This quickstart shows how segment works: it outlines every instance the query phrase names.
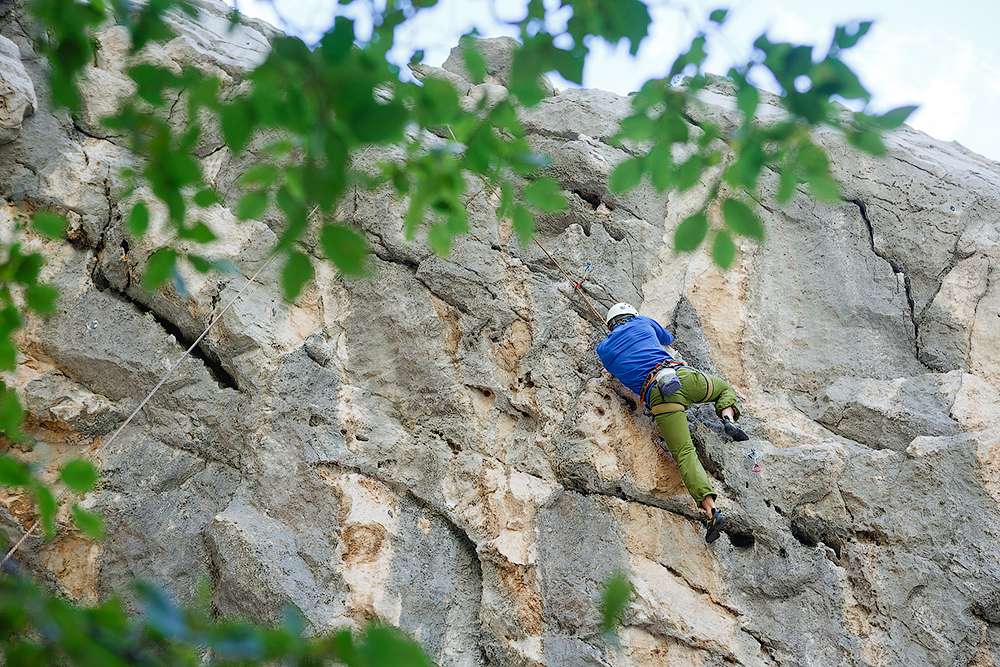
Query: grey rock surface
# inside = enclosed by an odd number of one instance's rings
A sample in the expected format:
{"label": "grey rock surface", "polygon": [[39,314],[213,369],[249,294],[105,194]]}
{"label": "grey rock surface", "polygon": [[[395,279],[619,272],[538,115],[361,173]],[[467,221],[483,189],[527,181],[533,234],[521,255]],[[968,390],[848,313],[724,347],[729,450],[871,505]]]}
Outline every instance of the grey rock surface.
{"label": "grey rock surface", "polygon": [[[85,502],[105,515],[109,538],[97,545],[65,528],[56,542],[29,541],[23,563],[68,594],[89,602],[122,590],[134,576],[152,581],[183,601],[208,580],[217,613],[276,623],[287,604],[300,610],[315,633],[382,620],[414,634],[438,664],[459,666],[664,665],[991,665],[1000,660],[1000,347],[1000,165],[905,127],[890,135],[885,159],[867,158],[823,135],[846,199],[835,206],[798,194],[784,208],[775,204],[776,174],[763,176],[764,245],[743,242],[734,268],[720,273],[706,251],[677,256],[670,245],[676,226],[701,204],[708,182],[680,195],[647,186],[615,195],[606,186],[612,168],[640,148],[609,143],[631,101],[604,91],[556,93],[522,114],[532,145],[553,158],[549,169],[571,202],[566,212],[539,217],[536,239],[573,277],[595,263],[582,289],[600,311],[626,300],[676,333],[676,347],[691,365],[727,377],[739,392],[749,443],[731,443],[710,406],[689,410],[692,435],[730,523],[712,547],[654,424],[632,393],[603,370],[594,350],[605,329],[537,244],[521,245],[488,192],[469,189],[469,232],[442,258],[420,237],[406,242],[403,221],[407,205],[385,189],[351,191],[341,215],[366,234],[373,250],[371,280],[343,280],[309,247],[317,278],[293,304],[282,301],[277,266],[269,266],[101,457],[102,481]],[[6,205],[0,215],[5,235],[26,203],[68,215],[71,244],[28,238],[48,258],[44,276],[62,291],[55,314],[26,323],[18,372],[9,380],[25,398],[36,448],[19,455],[42,467],[102,444],[264,262],[281,221],[275,213],[238,224],[228,200],[206,211],[205,222],[221,237],[207,251],[238,266],[234,274],[184,274],[185,288],[144,292],[140,275],[165,235],[129,236],[122,218],[139,199],[163,216],[147,190],[120,197],[114,174],[137,161],[117,137],[96,132],[98,118],[127,90],[127,46],[116,28],[105,29],[78,119],[51,110],[43,65],[17,21],[6,20],[0,34],[17,48],[37,98],[0,154]],[[176,20],[180,37],[137,57],[218,74],[229,93],[264,55],[271,31],[251,21],[225,33],[225,6],[203,0],[204,21]],[[468,81],[458,49],[441,69],[417,68],[415,74],[454,82],[468,107],[506,95],[511,44],[487,42],[487,82]],[[601,636],[598,607],[603,581],[619,570],[636,586],[614,649]],[[258,143],[236,159],[210,131],[199,150],[205,171],[223,194],[260,154]],[[731,90],[717,83],[693,117],[736,123]],[[0,525],[14,539],[25,524],[17,499],[2,497]],[[397,155],[388,150],[360,159],[360,169]]]}
{"label": "grey rock surface", "polygon": [[7,143],[16,139],[20,133],[24,117],[33,113],[38,105],[33,84],[20,59],[20,51],[16,43],[5,37],[0,36],[0,144]]}

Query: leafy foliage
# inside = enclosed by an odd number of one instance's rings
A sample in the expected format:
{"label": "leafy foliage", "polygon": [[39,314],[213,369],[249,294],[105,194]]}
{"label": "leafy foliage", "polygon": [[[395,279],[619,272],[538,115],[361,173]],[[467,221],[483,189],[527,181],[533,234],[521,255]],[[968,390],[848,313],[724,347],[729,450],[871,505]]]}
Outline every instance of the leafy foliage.
{"label": "leafy foliage", "polygon": [[350,667],[429,667],[433,664],[418,644],[394,628],[372,624],[360,633],[345,630],[326,636],[303,638],[304,621],[297,613],[289,609],[280,627],[261,627],[237,620],[217,621],[211,618],[208,592],[202,594],[201,604],[186,608],[181,607],[156,588],[146,584],[135,584],[133,591],[144,613],[130,617],[119,598],[111,598],[94,607],[81,607],[50,595],[25,578],[5,576],[0,577],[0,651],[9,667],[52,665],[87,667],[123,667],[131,665],[156,665],[164,667],[194,667],[207,664],[223,666],[274,664],[306,666],[343,665]]}
{"label": "leafy foliage", "polygon": [[[815,197],[829,201],[840,200],[839,187],[831,175],[826,152],[812,140],[811,130],[824,126],[838,131],[852,144],[873,155],[885,154],[880,132],[900,126],[916,107],[901,107],[881,115],[845,114],[838,99],[867,104],[871,96],[840,58],[844,51],[854,46],[871,25],[863,22],[855,29],[840,25],[826,56],[814,63],[813,47],[771,42],[765,34],[755,41],[756,52],[751,60],[729,71],[729,79],[736,87],[737,108],[743,115],[743,123],[731,134],[710,120],[692,121],[691,110],[700,107],[699,93],[714,83],[703,71],[709,34],[701,32],[671,66],[671,76],[692,73],[681,85],[673,85],[668,79],[648,81],[633,99],[633,115],[623,120],[616,140],[653,143],[646,156],[623,161],[611,175],[610,188],[619,192],[635,186],[647,175],[655,189],[684,191],[699,183],[708,172],[712,186],[699,212],[685,219],[674,234],[677,251],[695,250],[708,235],[715,206],[721,198],[722,219],[726,228],[715,233],[712,255],[718,265],[726,269],[735,257],[736,248],[731,233],[762,242],[765,232],[758,216],[734,194],[741,191],[753,197],[765,169],[779,174],[778,202],[786,203],[804,183]],[[756,119],[761,94],[750,82],[751,75],[762,76],[766,73],[782,88],[777,100],[787,111],[782,119],[763,124]],[[711,23],[723,24],[727,13],[719,9],[710,16]],[[688,151],[685,160],[676,158]]]}
{"label": "leafy foliage", "polygon": [[[397,29],[434,0],[389,0],[377,16],[371,39],[359,41],[352,21],[341,16],[314,49],[293,37],[277,38],[267,59],[247,76],[239,94],[223,92],[220,80],[189,68],[179,72],[141,61],[127,69],[137,90],[104,125],[123,135],[145,164],[139,174],[123,174],[133,190],[141,181],[165,206],[168,224],[187,247],[216,240],[200,211],[225,202],[206,181],[196,152],[207,136],[220,136],[234,153],[262,149],[268,160],[243,174],[231,205],[241,220],[265,219],[280,233],[276,251],[285,259],[279,278],[286,299],[295,299],[314,274],[314,247],[345,275],[365,275],[368,248],[362,235],[337,218],[337,207],[351,188],[389,187],[408,202],[404,228],[409,239],[424,229],[434,251],[447,254],[455,236],[468,231],[467,201],[483,191],[500,195],[500,211],[524,244],[532,237],[536,213],[557,214],[568,207],[558,182],[546,172],[547,158],[532,151],[514,103],[532,107],[547,96],[541,75],[552,70],[580,84],[591,38],[627,42],[633,55],[649,32],[650,14],[642,0],[560,0],[571,12],[562,32],[550,32],[543,0],[530,0],[525,18],[518,22],[522,46],[514,53],[509,83],[510,99],[467,110],[446,81],[403,82],[387,57]],[[753,58],[728,72],[744,122],[731,131],[698,117],[699,95],[713,83],[703,69],[716,31],[729,15],[719,8],[671,66],[667,78],[647,82],[633,98],[633,114],[623,120],[616,141],[645,147],[616,166],[608,181],[611,192],[625,192],[648,178],[654,189],[684,191],[708,184],[702,206],[679,225],[674,236],[677,251],[692,251],[708,239],[715,263],[728,268],[736,258],[739,237],[761,242],[766,231],[751,202],[766,171],[778,174],[778,201],[787,203],[802,187],[818,198],[835,201],[841,197],[824,150],[811,139],[816,127],[831,128],[873,156],[886,153],[882,134],[901,125],[914,109],[906,106],[883,114],[844,114],[837,99],[867,105],[871,96],[840,57],[868,33],[870,22],[838,27],[826,55],[814,61],[812,47],[757,39]],[[373,625],[364,632],[303,640],[301,620],[293,617],[276,630],[208,620],[202,611],[181,609],[149,586],[136,588],[147,615],[130,619],[116,599],[86,610],[48,596],[24,580],[0,577],[0,649],[7,664],[245,664],[283,660],[283,664],[430,665],[418,645],[391,629]],[[75,114],[82,109],[76,79],[95,55],[95,29],[112,18],[130,31],[133,54],[148,44],[173,38],[166,11],[197,12],[187,0],[30,0],[29,9],[44,30],[37,50],[48,59],[53,102]],[[65,235],[66,221],[54,213],[38,211],[30,228],[21,220],[15,226],[15,240],[0,253],[0,372],[16,369],[15,334],[27,309],[44,316],[56,307],[57,291],[39,281],[42,255],[25,252],[20,236],[30,232],[57,239]],[[201,273],[233,267],[170,244],[151,253],[143,285],[153,291],[174,276],[182,259]],[[33,498],[47,534],[54,534],[57,500],[23,463],[1,456],[0,484],[21,488]],[[11,442],[23,441],[23,410],[15,393],[0,380],[0,429]],[[608,583],[601,612],[604,631],[614,628],[632,590],[620,575]],[[785,116],[766,124],[757,119],[761,94],[751,82],[765,75],[777,82]],[[99,476],[88,462],[72,461],[61,470],[60,480],[77,494],[93,488]],[[151,202],[137,201],[125,218],[129,232],[140,237],[151,227]],[[79,529],[98,540],[104,533],[101,518],[75,504],[69,514]],[[472,40],[462,40],[462,55],[473,80],[484,80],[487,64]],[[405,151],[395,161],[358,166],[371,147],[405,145]],[[278,138],[261,148],[263,136]]]}
{"label": "leafy foliage", "polygon": [[602,622],[602,631],[611,633],[620,623],[622,614],[633,592],[633,586],[624,573],[618,572],[611,577],[605,584],[600,607]]}

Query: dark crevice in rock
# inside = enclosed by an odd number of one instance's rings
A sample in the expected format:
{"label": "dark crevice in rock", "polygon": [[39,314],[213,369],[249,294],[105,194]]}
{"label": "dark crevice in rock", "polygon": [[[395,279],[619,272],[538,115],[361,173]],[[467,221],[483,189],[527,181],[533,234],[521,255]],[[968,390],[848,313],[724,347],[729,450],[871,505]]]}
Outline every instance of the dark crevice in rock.
{"label": "dark crevice in rock", "polygon": [[[571,471],[556,471],[556,477],[555,481],[563,487],[565,491],[587,497],[598,497],[611,498],[625,502],[657,509],[694,522],[702,526],[703,513],[689,507],[687,503],[653,498],[637,498],[625,492],[618,484],[613,489],[603,490],[596,490],[587,486],[589,481],[573,475]],[[722,532],[739,535],[744,543],[749,539],[751,547],[754,539],[751,532],[727,528]]]}
{"label": "dark crevice in rock", "polygon": [[403,256],[394,251],[379,237],[380,244],[372,244],[372,253],[380,260],[390,264],[394,264],[406,269],[412,274],[415,275],[420,265],[418,261]]}
{"label": "dark crevice in rock", "polygon": [[533,135],[545,138],[556,139],[561,139],[571,141],[577,141],[580,137],[579,133],[572,131],[556,131],[535,125],[525,125],[524,129],[527,135]]}
{"label": "dark crevice in rock", "polygon": [[888,536],[880,530],[875,529],[868,531],[855,531],[855,540],[860,543],[870,544],[882,547],[888,547],[889,543]]}
{"label": "dark crevice in rock", "polygon": [[[630,265],[631,269],[630,274],[630,281],[637,295],[643,296],[642,288],[636,284],[635,277],[635,263],[634,250],[626,232],[621,240],[625,241],[629,248],[630,256]],[[611,234],[611,230],[607,230],[610,236]]]}
{"label": "dark crevice in rock", "polygon": [[805,546],[814,547],[821,543],[832,549],[835,553],[838,561],[841,557],[844,542],[849,540],[853,537],[849,530],[842,526],[838,525],[823,517],[803,511],[800,507],[793,510],[790,528],[790,532],[795,539]]}
{"label": "dark crevice in rock", "polygon": [[744,530],[733,528],[726,528],[723,532],[727,534],[732,545],[737,548],[746,549],[752,549],[755,545],[755,537],[751,531]]}
{"label": "dark crevice in rock", "polygon": [[609,211],[615,211],[616,205],[612,202],[604,200],[601,195],[593,191],[576,189],[571,192],[576,195],[584,202],[585,202],[590,210],[595,211],[603,204]]}
{"label": "dark crevice in rock", "polygon": [[888,263],[895,274],[904,276],[904,288],[909,310],[910,318],[913,329],[915,354],[915,358],[919,361],[922,357],[919,340],[919,329],[915,303],[912,294],[910,276],[889,257],[880,252],[876,246],[875,239],[874,226],[869,217],[865,203],[859,199],[851,199],[846,200],[858,207],[861,216],[866,226],[871,249],[874,254]]}
{"label": "dark crevice in rock", "polygon": [[[94,285],[100,291],[110,295],[123,302],[131,305],[141,313],[151,315],[156,323],[168,334],[173,336],[179,345],[186,350],[191,347],[195,340],[186,336],[179,327],[158,313],[147,305],[133,299],[126,293],[115,289],[98,271],[94,271]],[[200,343],[191,350],[190,355],[202,362],[208,372],[222,389],[230,389],[241,391],[236,379],[208,349],[204,349]]]}
{"label": "dark crevice in rock", "polygon": [[617,242],[621,242],[622,240],[626,240],[626,233],[615,226],[603,221],[602,226],[608,235]]}
{"label": "dark crevice in rock", "polygon": [[[107,136],[100,136],[88,131],[79,125],[79,123],[74,120],[72,126],[73,130],[79,134],[92,139],[103,141],[108,141],[110,142]],[[89,159],[85,153],[85,158]]]}
{"label": "dark crevice in rock", "polygon": [[196,153],[200,158],[204,159],[212,156],[227,148],[226,143],[222,143],[217,146],[203,153],[197,152]]}
{"label": "dark crevice in rock", "polygon": [[101,268],[103,264],[103,257],[106,247],[106,235],[102,235],[98,240],[93,256],[93,265],[89,270],[90,276],[93,283],[97,290],[102,292],[110,288],[110,283],[105,276]]}

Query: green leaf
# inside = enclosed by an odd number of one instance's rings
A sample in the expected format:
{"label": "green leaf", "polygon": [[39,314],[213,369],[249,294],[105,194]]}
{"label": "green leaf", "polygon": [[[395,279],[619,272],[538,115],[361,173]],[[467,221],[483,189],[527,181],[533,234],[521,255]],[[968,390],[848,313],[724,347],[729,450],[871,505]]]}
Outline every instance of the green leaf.
{"label": "green leaf", "polygon": [[526,200],[536,208],[546,213],[555,213],[566,209],[568,205],[566,200],[554,178],[550,177],[543,177],[530,183],[523,191]]}
{"label": "green leaf", "polygon": [[[23,410],[15,392],[9,390],[0,380],[0,430],[10,439],[17,442],[22,442],[25,438],[20,429],[24,416]],[[13,370],[14,366],[13,362],[8,366],[3,366],[3,370]],[[6,344],[14,351],[7,341],[0,341]],[[1,462],[4,457],[0,457]]]}
{"label": "green leaf", "polygon": [[832,46],[842,49],[853,47],[869,30],[872,25],[872,21],[867,21],[859,24],[854,30],[850,30],[848,25],[836,27]]}
{"label": "green leaf", "polygon": [[639,0],[589,0],[586,4],[577,2],[572,16],[567,23],[567,31],[573,38],[576,44],[581,45],[586,42],[589,35],[596,35],[615,45],[624,38],[630,42],[630,51],[633,56],[637,53],[641,41],[647,36],[651,18],[648,7]]}
{"label": "green leaf", "polygon": [[644,112],[643,112],[624,118],[620,123],[621,129],[618,136],[621,138],[627,138],[639,142],[647,141],[655,136],[657,131],[657,123]]}
{"label": "green leaf", "polygon": [[346,58],[355,39],[355,35],[353,21],[343,16],[338,16],[335,21],[333,30],[326,33],[321,41],[321,55],[327,63],[336,65]]}
{"label": "green leaf", "polygon": [[43,211],[35,212],[33,220],[33,225],[37,231],[48,237],[56,239],[63,237],[68,223],[64,217],[51,213]]}
{"label": "green leaf", "polygon": [[71,511],[71,515],[73,522],[79,530],[94,540],[100,541],[104,539],[105,535],[104,521],[102,517],[95,513],[84,509],[77,504],[73,504]]}
{"label": "green leaf", "polygon": [[50,539],[54,536],[55,532],[54,519],[57,509],[57,505],[54,496],[49,488],[39,483],[33,481],[30,487],[31,493],[36,503],[46,535]]}
{"label": "green leaf", "polygon": [[783,204],[788,202],[794,194],[797,186],[800,182],[795,172],[794,166],[787,165],[781,169],[780,176],[780,188],[777,196],[778,202]]}
{"label": "green leaf", "polygon": [[824,150],[820,147],[810,143],[805,143],[800,149],[797,159],[798,163],[802,168],[808,180],[817,175],[825,175],[829,173],[829,160]]}
{"label": "green leaf", "polygon": [[24,285],[31,285],[37,282],[39,272],[44,264],[44,258],[38,253],[32,253],[32,254],[21,256],[19,262],[15,264],[14,279]]}
{"label": "green leaf", "polygon": [[511,215],[511,209],[514,199],[512,187],[508,181],[504,181],[501,186],[501,193],[500,204],[497,211],[497,216],[500,218],[505,218]]}
{"label": "green leaf", "polygon": [[[700,125],[703,132],[702,136],[698,138],[697,143],[700,148],[703,149],[707,149],[713,141],[721,137],[722,132],[718,125],[710,122],[703,121]],[[704,156],[704,150],[701,152]]]}
{"label": "green leaf", "polygon": [[670,143],[680,143],[688,141],[690,133],[688,125],[685,121],[683,116],[678,111],[667,111],[661,117],[659,121],[661,137],[660,135],[660,141]]}
{"label": "green leaf", "polygon": [[324,226],[321,234],[320,241],[326,255],[342,273],[353,275],[361,275],[365,273],[365,267],[364,262],[367,255],[367,246],[364,237],[353,230],[343,226],[333,224]]}
{"label": "green leaf", "polygon": [[763,224],[755,213],[744,203],[735,199],[726,199],[722,206],[723,217],[727,225],[736,233],[763,241],[764,237]]}
{"label": "green leaf", "polygon": [[182,227],[178,234],[180,238],[194,240],[200,243],[208,243],[217,239],[216,235],[212,231],[204,222],[199,221],[191,228]]}
{"label": "green leaf", "polygon": [[189,254],[187,257],[188,261],[192,264],[196,271],[203,274],[208,273],[214,266],[213,262],[200,256]]}
{"label": "green leaf", "polygon": [[313,276],[313,268],[308,256],[298,251],[291,251],[282,272],[281,281],[285,299],[291,303],[301,292],[303,287]]}
{"label": "green leaf", "polygon": [[25,296],[28,307],[36,312],[40,314],[48,314],[54,311],[56,302],[59,294],[57,288],[49,285],[36,284],[30,285],[25,289]]}
{"label": "green leaf", "polygon": [[716,236],[713,246],[712,253],[713,259],[717,265],[724,269],[729,268],[735,257],[736,248],[731,238],[727,232],[722,229]]}
{"label": "green leaf", "polygon": [[718,24],[722,24],[725,20],[729,11],[725,9],[719,9],[714,11],[710,15],[710,20]]}
{"label": "green leaf", "polygon": [[674,166],[670,144],[658,143],[648,153],[646,159],[646,164],[653,186],[660,192],[664,192],[672,184],[674,177]]}
{"label": "green leaf", "polygon": [[751,141],[744,146],[740,152],[737,161],[728,167],[725,176],[727,182],[735,186],[749,190],[754,189],[761,170],[766,161],[766,157],[761,144],[756,141]]}
{"label": "green leaf", "polygon": [[909,117],[918,107],[916,106],[904,106],[889,111],[875,119],[878,126],[884,130],[892,130],[897,128],[904,124]]}
{"label": "green leaf", "polygon": [[512,225],[519,238],[522,245],[526,245],[530,239],[535,230],[535,221],[534,216],[529,210],[522,206],[516,206],[513,211],[512,218]]}
{"label": "green leaf", "polygon": [[[0,455],[0,485],[9,486],[27,486],[31,481],[31,476],[29,468],[25,465],[5,455]],[[5,401],[3,406],[6,412],[7,405]],[[3,421],[7,422],[6,415],[3,415]],[[20,423],[20,417],[16,422]]]}
{"label": "green leaf", "polygon": [[249,105],[243,100],[236,100],[231,104],[222,108],[220,118],[224,139],[234,153],[238,154],[244,147],[252,134],[253,122]]}
{"label": "green leaf", "polygon": [[699,154],[694,154],[679,167],[677,171],[677,182],[676,186],[678,191],[682,192],[692,187],[700,181],[704,168],[704,158]]}
{"label": "green leaf", "polygon": [[394,102],[387,104],[379,104],[373,100],[358,111],[351,119],[350,124],[355,136],[359,142],[368,143],[389,142],[402,139],[405,125],[408,120],[408,115],[404,106],[398,102]]}
{"label": "green leaf", "polygon": [[149,223],[149,211],[147,206],[141,202],[134,205],[130,213],[127,225],[131,233],[136,236],[140,236],[147,231]]}
{"label": "green leaf", "polygon": [[473,83],[481,83],[484,79],[487,72],[485,60],[479,51],[474,40],[461,39],[460,43],[466,68],[470,76]]}
{"label": "green leaf", "polygon": [[812,193],[816,197],[821,200],[833,203],[841,202],[842,198],[837,181],[828,175],[813,175],[807,179]]}
{"label": "green leaf", "polygon": [[68,462],[62,469],[60,473],[60,478],[71,490],[79,492],[86,492],[91,490],[96,483],[98,478],[98,472],[90,462],[82,459],[75,459]]}
{"label": "green leaf", "polygon": [[437,254],[442,256],[446,255],[450,252],[453,235],[446,224],[438,223],[431,226],[428,231],[428,241],[433,251]]}
{"label": "green leaf", "polygon": [[263,188],[269,187],[277,178],[281,172],[277,166],[268,163],[264,163],[251,168],[240,177],[239,183],[244,186],[255,186]]}
{"label": "green leaf", "polygon": [[[17,366],[17,349],[8,338],[4,337],[0,339],[0,370],[15,370]],[[17,423],[20,424],[20,418]]]}
{"label": "green leaf", "polygon": [[879,133],[874,130],[866,129],[852,135],[848,135],[850,142],[873,156],[883,156],[888,152],[883,142]]}
{"label": "green leaf", "polygon": [[6,667],[35,667],[39,665],[52,664],[47,650],[37,644],[23,641],[12,645],[8,644],[9,648],[5,648],[5,663]]}
{"label": "green leaf", "polygon": [[625,574],[620,572],[605,583],[601,599],[601,605],[602,628],[604,632],[610,632],[619,624],[622,614],[633,592],[633,587]]}
{"label": "green leaf", "polygon": [[[144,582],[135,582],[134,589],[142,610],[146,629],[153,637],[178,641],[184,639],[190,632],[187,618],[183,609],[163,591],[154,585]],[[238,650],[228,657],[233,657],[243,650],[242,657],[259,657],[255,648],[248,651],[248,644],[252,645],[258,641],[253,632],[248,632],[249,628],[237,626],[230,626],[229,631],[215,637],[217,641],[213,652],[228,653],[219,644],[224,644],[228,641],[237,644],[241,643],[240,638],[244,640]],[[228,662],[224,656],[223,661]]]}
{"label": "green leaf", "polygon": [[137,65],[128,68],[128,74],[137,85],[137,94],[145,101],[154,106],[164,105],[163,90],[176,84],[177,77],[169,70],[152,64],[145,63]]}
{"label": "green leaf", "polygon": [[424,81],[420,91],[418,111],[418,121],[427,126],[437,125],[452,122],[460,112],[458,96],[452,84],[447,81],[436,78],[429,78]]}
{"label": "green leaf", "polygon": [[688,51],[678,57],[675,61],[667,78],[669,79],[683,72],[688,65],[695,65],[699,70],[707,55],[705,48],[706,39],[703,35],[699,35],[692,42]]}
{"label": "green leaf", "polygon": [[172,248],[161,248],[153,253],[149,260],[144,279],[144,285],[147,291],[152,292],[169,278],[173,272],[176,259],[176,251]]}
{"label": "green leaf", "polygon": [[267,207],[268,201],[268,195],[266,191],[256,190],[250,192],[243,196],[237,206],[236,215],[240,220],[257,219],[263,214]]}
{"label": "green leaf", "polygon": [[633,188],[639,183],[643,173],[643,167],[644,159],[636,157],[628,159],[621,163],[615,168],[610,177],[608,186],[610,191],[617,193],[624,192]]}
{"label": "green leaf", "polygon": [[427,657],[419,643],[395,627],[387,626],[370,626],[366,632],[366,637],[361,651],[368,659],[363,663],[355,663],[385,667],[433,667],[434,663]]}
{"label": "green leaf", "polygon": [[744,115],[744,122],[747,123],[752,119],[759,103],[759,93],[757,88],[745,82],[742,82],[737,93],[737,107]]}
{"label": "green leaf", "polygon": [[674,244],[677,251],[681,252],[688,251],[692,251],[698,247],[706,236],[708,229],[708,223],[707,216],[702,212],[698,212],[684,220],[678,227],[675,233]]}
{"label": "green leaf", "polygon": [[217,193],[212,188],[206,188],[201,190],[194,196],[194,200],[197,205],[204,208],[221,202],[221,200]]}

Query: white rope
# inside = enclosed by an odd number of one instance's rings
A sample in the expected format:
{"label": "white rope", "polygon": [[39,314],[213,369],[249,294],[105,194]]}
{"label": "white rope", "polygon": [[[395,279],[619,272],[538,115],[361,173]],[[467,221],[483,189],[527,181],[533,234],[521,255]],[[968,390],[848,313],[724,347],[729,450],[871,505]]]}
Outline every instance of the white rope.
{"label": "white rope", "polygon": [[[89,457],[88,461],[93,462],[117,437],[163,385],[180,364],[202,340],[212,328],[235,303],[239,298],[253,283],[274,256],[268,258],[222,311],[216,316],[202,333],[191,345],[180,358],[110,438],[104,443]],[[42,521],[39,517],[34,523],[4,557],[0,562],[0,566],[6,563],[20,548]],[[70,489],[66,487],[57,498],[57,505]]]}
{"label": "white rope", "polygon": [[[111,437],[89,457],[88,461],[92,462],[111,444],[166,381],[179,365],[194,349],[213,327],[256,279],[275,255],[271,255],[228,304],[208,326],[126,420]],[[7,553],[0,562],[0,568],[16,553],[41,522],[41,518],[38,518],[22,537]],[[371,142],[362,153],[352,162],[351,169],[368,153],[375,144]],[[69,491],[68,486],[56,498],[57,505]],[[308,217],[312,217],[319,208],[318,204],[310,213]]]}

